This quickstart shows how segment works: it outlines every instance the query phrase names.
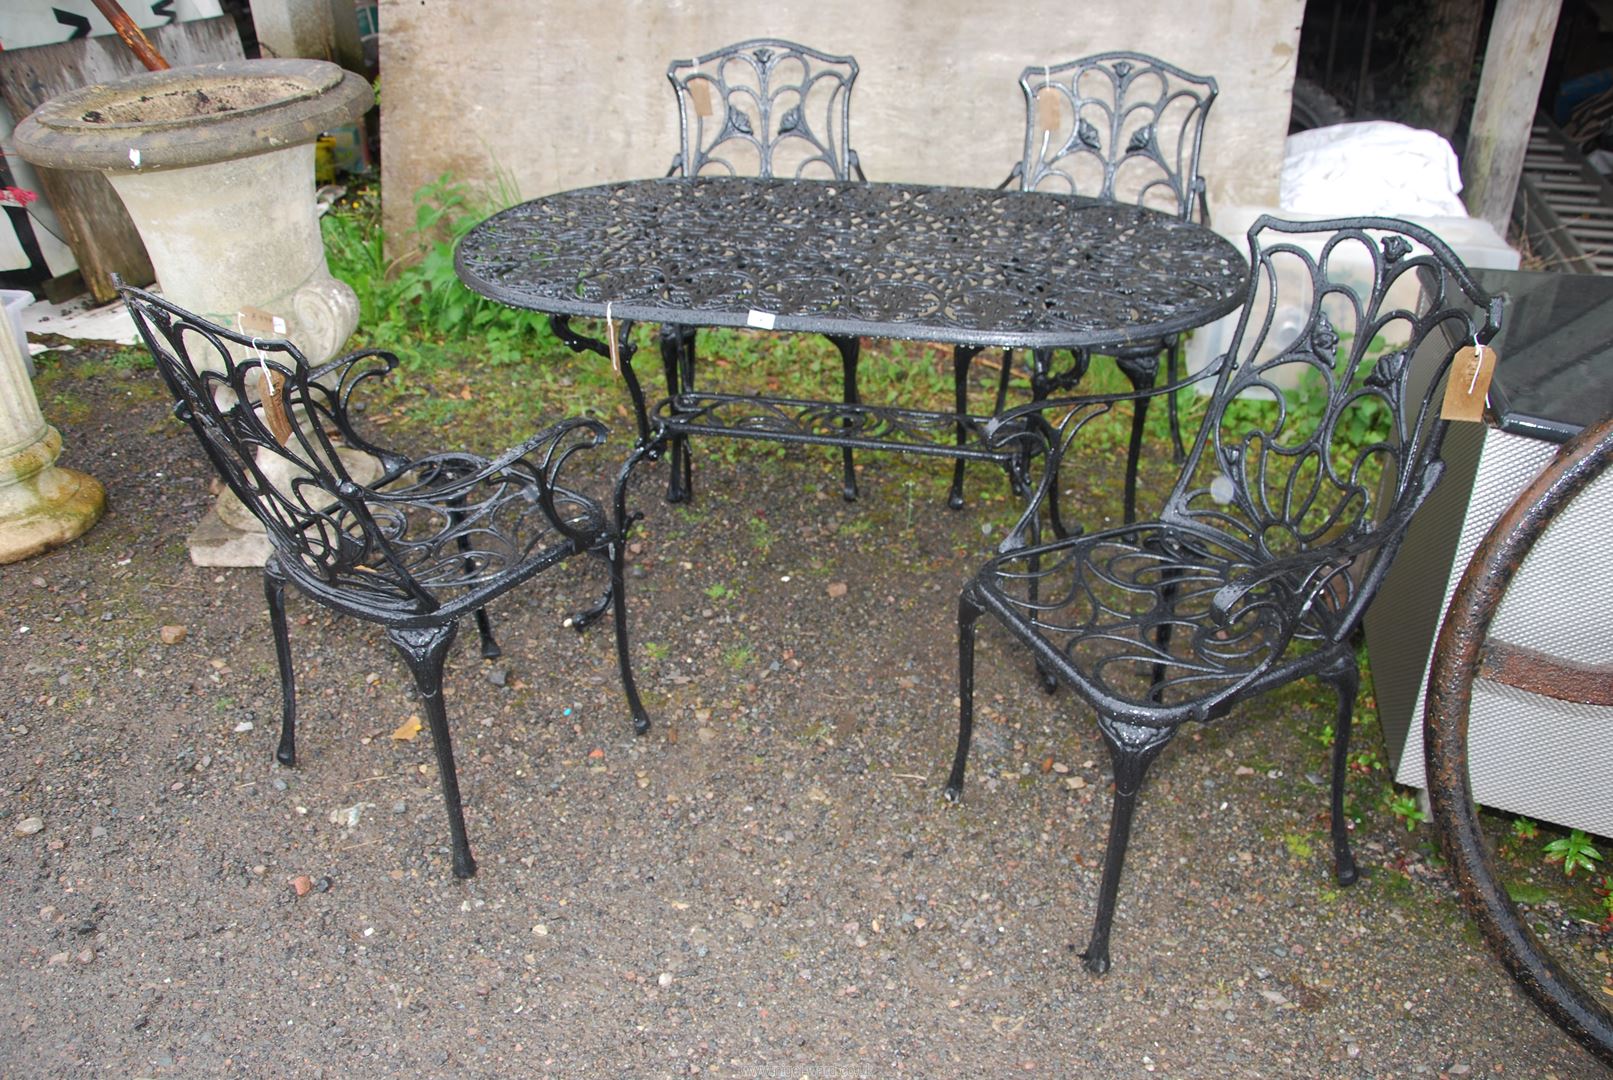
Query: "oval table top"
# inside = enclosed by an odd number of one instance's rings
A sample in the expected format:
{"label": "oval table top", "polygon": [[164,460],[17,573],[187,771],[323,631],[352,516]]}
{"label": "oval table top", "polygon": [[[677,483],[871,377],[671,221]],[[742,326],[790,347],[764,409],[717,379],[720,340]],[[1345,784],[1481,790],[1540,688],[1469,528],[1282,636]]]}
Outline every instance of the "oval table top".
{"label": "oval table top", "polygon": [[456,254],[456,271],[479,294],[516,307],[556,314],[635,321],[692,326],[731,326],[1006,347],[1104,347],[1154,340],[1213,321],[1236,308],[1246,289],[1247,260],[1231,243],[1207,228],[1156,211],[1077,196],[958,187],[745,178],[667,178],[613,183],[536,198],[494,215],[463,237]]}

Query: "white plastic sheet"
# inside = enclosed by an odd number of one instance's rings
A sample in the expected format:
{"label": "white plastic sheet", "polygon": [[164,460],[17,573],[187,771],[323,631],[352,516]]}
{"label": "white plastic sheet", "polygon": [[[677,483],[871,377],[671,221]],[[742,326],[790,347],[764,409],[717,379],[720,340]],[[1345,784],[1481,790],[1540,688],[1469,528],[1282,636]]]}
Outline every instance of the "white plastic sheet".
{"label": "white plastic sheet", "polygon": [[1467,210],[1458,195],[1462,186],[1457,159],[1448,142],[1437,133],[1387,121],[1369,121],[1312,129],[1287,137],[1280,189],[1281,209],[1320,217],[1374,215],[1441,217],[1467,217]]}

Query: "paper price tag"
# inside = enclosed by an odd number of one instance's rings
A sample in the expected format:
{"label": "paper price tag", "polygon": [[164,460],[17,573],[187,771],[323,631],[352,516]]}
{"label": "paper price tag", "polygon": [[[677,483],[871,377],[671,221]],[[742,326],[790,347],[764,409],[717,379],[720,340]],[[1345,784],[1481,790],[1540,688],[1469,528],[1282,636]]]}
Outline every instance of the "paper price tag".
{"label": "paper price tag", "polygon": [[776,317],[774,313],[753,309],[749,309],[746,322],[748,327],[766,330],[774,330]]}
{"label": "paper price tag", "polygon": [[710,83],[704,79],[693,79],[686,84],[690,98],[694,106],[696,115],[700,117],[709,117],[713,115],[713,106]]}
{"label": "paper price tag", "polygon": [[1062,96],[1059,91],[1051,87],[1045,87],[1037,92],[1035,104],[1036,120],[1036,133],[1045,135],[1057,130],[1061,122]]}
{"label": "paper price tag", "polygon": [[612,314],[613,302],[607,302],[605,315],[606,325],[607,348],[613,371],[616,375],[620,376],[622,372],[620,347]]}
{"label": "paper price tag", "polygon": [[1482,421],[1488,390],[1498,359],[1498,353],[1492,347],[1469,345],[1459,350],[1452,361],[1440,413],[1442,419],[1475,422]]}
{"label": "paper price tag", "polygon": [[265,310],[253,307],[244,307],[238,311],[237,324],[243,334],[253,337],[273,338],[285,338],[288,328],[286,320]]}
{"label": "paper price tag", "polygon": [[262,367],[262,395],[264,419],[280,446],[288,446],[293,430],[284,395],[285,377],[278,371],[266,366]]}

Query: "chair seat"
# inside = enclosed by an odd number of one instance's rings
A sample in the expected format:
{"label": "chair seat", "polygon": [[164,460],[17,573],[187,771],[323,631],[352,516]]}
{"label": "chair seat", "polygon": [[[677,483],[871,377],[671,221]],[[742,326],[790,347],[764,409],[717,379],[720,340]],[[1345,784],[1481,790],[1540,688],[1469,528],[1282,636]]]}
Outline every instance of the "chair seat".
{"label": "chair seat", "polygon": [[[555,512],[583,538],[569,537],[556,528],[541,505],[544,482],[530,464],[519,459],[495,471],[492,460],[460,451],[417,460],[389,471],[368,487],[363,499],[376,533],[367,539],[360,522],[337,503],[326,501],[301,528],[305,541],[334,547],[341,543],[367,552],[359,559],[322,565],[313,559],[281,556],[280,563],[291,578],[332,606],[354,616],[402,625],[427,625],[482,606],[552,564],[590,547],[590,539],[603,541],[608,532],[605,510],[594,498],[550,484]],[[401,571],[433,597],[430,605],[400,586],[394,572]]]}
{"label": "chair seat", "polygon": [[1211,607],[1218,593],[1266,561],[1225,535],[1150,521],[1011,552],[989,561],[974,581],[982,599],[1064,679],[1095,704],[1150,727],[1220,715],[1240,693],[1279,666],[1292,678],[1291,661],[1304,658],[1329,638],[1335,616],[1330,603],[1313,603],[1300,610],[1294,599],[1306,586],[1297,576],[1266,576],[1242,591],[1222,619]]}

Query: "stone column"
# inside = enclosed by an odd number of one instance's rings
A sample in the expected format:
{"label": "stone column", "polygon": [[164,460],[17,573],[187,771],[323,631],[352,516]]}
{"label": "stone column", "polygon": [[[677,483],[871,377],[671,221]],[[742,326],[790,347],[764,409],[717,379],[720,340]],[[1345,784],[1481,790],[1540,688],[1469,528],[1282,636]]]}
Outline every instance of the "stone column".
{"label": "stone column", "polygon": [[84,533],[101,518],[105,504],[104,488],[90,476],[54,465],[63,444],[59,432],[45,421],[24,366],[23,351],[25,344],[16,340],[9,320],[0,319],[0,563],[15,562],[58,547]]}

